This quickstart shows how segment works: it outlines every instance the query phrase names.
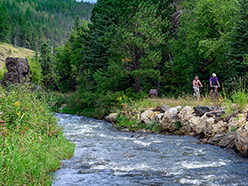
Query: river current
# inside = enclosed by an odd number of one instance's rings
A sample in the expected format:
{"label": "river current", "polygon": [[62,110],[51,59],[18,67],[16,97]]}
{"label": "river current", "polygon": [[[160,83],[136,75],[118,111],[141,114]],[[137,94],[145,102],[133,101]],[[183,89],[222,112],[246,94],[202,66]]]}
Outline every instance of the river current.
{"label": "river current", "polygon": [[186,136],[164,135],[145,133],[119,132],[111,123],[81,116],[74,116],[66,114],[56,114],[60,120],[59,125],[63,126],[66,137],[76,143],[75,155],[69,160],[63,160],[62,168],[54,173],[53,186],[136,186],[145,185],[149,186],[168,185],[176,186],[183,185],[200,185],[204,186],[217,185],[239,186],[248,185],[248,163],[247,159],[241,158],[231,151],[210,145],[198,144],[196,138]]}

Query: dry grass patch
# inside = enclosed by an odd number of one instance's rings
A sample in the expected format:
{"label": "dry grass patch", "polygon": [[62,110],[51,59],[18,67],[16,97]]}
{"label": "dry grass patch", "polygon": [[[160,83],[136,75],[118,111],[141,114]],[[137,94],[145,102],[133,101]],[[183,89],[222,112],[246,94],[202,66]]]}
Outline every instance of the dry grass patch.
{"label": "dry grass patch", "polygon": [[198,101],[192,96],[186,96],[184,97],[175,98],[173,97],[155,98],[156,99],[147,98],[133,103],[133,108],[141,108],[145,109],[150,108],[155,108],[160,107],[164,104],[168,105],[172,107],[181,106],[189,106],[194,107],[200,105],[218,106],[223,104],[223,100],[221,98],[216,100],[212,100],[208,97],[201,97],[200,101]]}
{"label": "dry grass patch", "polygon": [[35,53],[33,50],[28,49],[19,47],[15,47],[9,44],[4,43],[0,43],[0,69],[3,70],[5,65],[5,61],[7,57],[17,57],[22,58],[33,57]]}

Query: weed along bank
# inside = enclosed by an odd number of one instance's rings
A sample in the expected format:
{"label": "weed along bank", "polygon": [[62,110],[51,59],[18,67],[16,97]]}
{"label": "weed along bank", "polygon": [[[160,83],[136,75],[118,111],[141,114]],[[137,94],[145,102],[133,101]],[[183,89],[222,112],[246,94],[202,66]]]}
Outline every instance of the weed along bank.
{"label": "weed along bank", "polygon": [[200,138],[200,142],[214,145],[235,150],[237,152],[243,156],[248,157],[248,125],[246,113],[237,112],[237,114],[228,114],[222,106],[202,106],[200,105],[196,107],[184,106],[171,107],[167,105],[162,105],[161,107],[145,109],[146,110],[139,111],[135,109],[131,112],[127,112],[113,113],[105,117],[105,120],[115,123],[118,126],[126,128],[124,131],[154,132],[166,134],[172,134],[196,136]]}

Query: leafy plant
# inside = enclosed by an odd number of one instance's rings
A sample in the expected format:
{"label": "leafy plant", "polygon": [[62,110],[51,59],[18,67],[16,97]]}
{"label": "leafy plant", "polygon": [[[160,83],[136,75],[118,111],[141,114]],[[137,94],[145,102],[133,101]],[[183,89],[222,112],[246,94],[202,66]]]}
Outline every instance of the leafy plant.
{"label": "leafy plant", "polygon": [[232,130],[232,132],[237,130],[237,127],[233,125],[231,125],[230,130],[231,132]]}

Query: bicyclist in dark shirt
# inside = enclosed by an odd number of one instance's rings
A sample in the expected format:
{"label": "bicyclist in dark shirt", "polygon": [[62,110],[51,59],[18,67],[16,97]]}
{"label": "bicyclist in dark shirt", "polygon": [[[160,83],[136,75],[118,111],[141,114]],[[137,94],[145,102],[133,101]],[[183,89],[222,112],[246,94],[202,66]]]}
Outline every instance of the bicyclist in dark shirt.
{"label": "bicyclist in dark shirt", "polygon": [[210,88],[211,92],[210,93],[210,97],[212,97],[212,95],[214,88],[217,92],[218,91],[218,87],[220,87],[220,85],[218,79],[219,78],[217,78],[215,73],[213,73],[212,76],[209,81],[210,81]]}

